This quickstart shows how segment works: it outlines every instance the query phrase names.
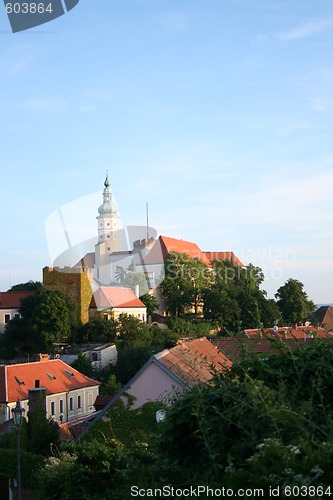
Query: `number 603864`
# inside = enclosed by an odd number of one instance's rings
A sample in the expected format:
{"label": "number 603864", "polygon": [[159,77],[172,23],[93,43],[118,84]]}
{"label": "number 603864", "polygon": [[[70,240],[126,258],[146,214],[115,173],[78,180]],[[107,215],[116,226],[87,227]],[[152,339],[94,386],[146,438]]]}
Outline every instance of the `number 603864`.
{"label": "number 603864", "polygon": [[10,14],[14,13],[15,14],[40,14],[47,13],[51,14],[53,11],[52,7],[52,3],[44,4],[43,2],[35,3],[28,3],[26,2],[21,4],[16,2],[17,3],[6,3],[6,12]]}

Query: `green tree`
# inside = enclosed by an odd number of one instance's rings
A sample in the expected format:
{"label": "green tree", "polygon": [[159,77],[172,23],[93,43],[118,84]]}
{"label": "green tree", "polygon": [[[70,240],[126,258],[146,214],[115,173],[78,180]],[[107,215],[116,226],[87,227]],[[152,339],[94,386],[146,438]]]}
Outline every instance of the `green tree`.
{"label": "green tree", "polygon": [[210,272],[206,265],[199,259],[191,259],[186,253],[180,253],[170,252],[165,262],[164,273],[164,278],[160,286],[161,291],[167,307],[167,311],[174,316],[180,316],[186,309],[193,308],[196,314],[198,307],[202,305],[202,295],[203,291],[208,285],[210,278]]}
{"label": "green tree", "polygon": [[116,339],[117,333],[118,322],[113,319],[106,320],[99,316],[92,318],[85,324],[81,326],[78,332],[77,339],[78,342],[112,342]]}
{"label": "green tree", "polygon": [[89,377],[92,377],[93,373],[93,369],[90,361],[82,353],[78,353],[78,358],[70,365],[74,368],[85,375]]}
{"label": "green tree", "polygon": [[262,297],[262,300],[259,301],[260,319],[264,327],[268,328],[273,326],[276,322],[281,325],[282,319],[280,310],[277,303],[274,299],[267,299],[266,297]]}
{"label": "green tree", "polygon": [[38,281],[34,281],[30,280],[30,281],[23,283],[17,284],[12,286],[8,291],[36,291],[41,289],[42,287],[42,283]]}
{"label": "green tree", "polygon": [[214,261],[213,284],[206,289],[204,293],[204,315],[206,319],[210,320],[218,321],[221,329],[224,333],[237,333],[241,327],[246,328],[256,328],[260,326],[264,310],[263,305],[266,301],[266,292],[259,288],[264,279],[264,275],[261,269],[251,264],[244,268],[234,266],[228,261]]}
{"label": "green tree", "polygon": [[204,484],[214,485],[223,484],[232,487],[280,485],[329,485],[333,478],[332,469],[328,465],[333,456],[333,434],[332,430],[333,412],[332,396],[333,364],[333,345],[315,340],[310,346],[270,357],[264,361],[249,356],[244,363],[235,364],[228,376],[216,376],[214,385],[196,387],[190,393],[186,394],[171,407],[167,415],[160,447],[161,454],[168,459],[164,469],[168,471],[170,482],[175,485]]}
{"label": "green tree", "polygon": [[140,272],[128,272],[124,278],[123,282],[123,286],[130,288],[131,288],[134,293],[136,292],[136,287],[139,286],[139,296],[141,296],[148,293],[149,289],[148,288],[148,282],[145,274]]}
{"label": "green tree", "polygon": [[159,304],[157,298],[153,295],[148,293],[141,296],[140,295],[140,300],[144,303],[147,309],[147,319],[156,311],[158,310],[159,306]]}
{"label": "green tree", "polygon": [[275,295],[284,322],[288,324],[293,324],[303,322],[311,317],[315,310],[315,305],[308,297],[305,291],[303,290],[304,286],[300,281],[291,278],[282,286],[278,289]]}
{"label": "green tree", "polygon": [[70,336],[71,330],[71,313],[68,299],[62,292],[56,291],[50,291],[42,288],[33,295],[22,300],[19,310],[21,317],[9,322],[1,340],[2,346],[6,353],[11,352],[16,354],[25,353],[51,352],[55,349],[53,344],[67,342]]}
{"label": "green tree", "polygon": [[221,330],[225,332],[236,332],[240,329],[241,319],[241,312],[240,307],[236,299],[232,297],[228,290],[221,285],[217,284],[208,289],[204,293],[204,308],[203,310],[205,319],[211,321],[216,321]]}

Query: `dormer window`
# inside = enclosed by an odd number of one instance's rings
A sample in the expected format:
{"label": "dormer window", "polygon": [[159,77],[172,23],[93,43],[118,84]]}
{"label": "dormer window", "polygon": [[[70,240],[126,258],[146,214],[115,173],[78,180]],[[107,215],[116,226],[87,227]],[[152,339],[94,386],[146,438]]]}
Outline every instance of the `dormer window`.
{"label": "dormer window", "polygon": [[16,376],[14,376],[14,377],[16,381],[19,385],[20,386],[25,385],[24,381],[23,381]]}

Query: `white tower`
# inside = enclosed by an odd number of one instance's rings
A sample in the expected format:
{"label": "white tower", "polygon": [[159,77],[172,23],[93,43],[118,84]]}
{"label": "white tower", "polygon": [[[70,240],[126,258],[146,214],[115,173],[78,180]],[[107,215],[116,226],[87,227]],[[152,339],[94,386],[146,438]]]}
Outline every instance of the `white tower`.
{"label": "white tower", "polygon": [[119,217],[117,214],[118,210],[112,202],[112,193],[107,173],[104,184],[105,188],[103,192],[103,203],[98,209],[99,215],[97,216],[98,226],[98,242],[95,247],[95,277],[105,285],[110,284],[111,280],[112,268],[110,258],[111,253],[118,251],[118,233]]}
{"label": "white tower", "polygon": [[117,214],[118,210],[112,202],[112,192],[110,186],[110,184],[107,173],[104,184],[105,188],[103,192],[103,204],[98,208],[99,216],[97,216],[98,224],[98,244],[105,242],[107,247],[107,251],[112,252],[118,250],[118,227],[119,217]]}

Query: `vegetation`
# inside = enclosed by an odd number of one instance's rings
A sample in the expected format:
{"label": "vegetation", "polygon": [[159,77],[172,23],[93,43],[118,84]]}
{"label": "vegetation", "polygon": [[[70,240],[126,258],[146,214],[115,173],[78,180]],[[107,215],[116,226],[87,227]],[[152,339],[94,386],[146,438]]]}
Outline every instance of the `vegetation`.
{"label": "vegetation", "polygon": [[[39,473],[46,457],[51,455],[53,450],[59,446],[58,425],[51,419],[46,419],[44,411],[40,408],[35,412],[29,412],[28,416],[29,420],[24,420],[20,433],[21,466],[22,480],[23,487],[27,487],[35,489],[39,479]],[[16,442],[16,430],[12,429],[0,435],[0,477],[12,479],[16,476],[16,461],[17,457]]]}
{"label": "vegetation", "polygon": [[46,461],[38,482],[42,498],[70,500],[76,499],[85,500],[115,499],[120,500],[131,498],[129,494],[131,484],[139,484],[147,488],[151,485],[151,481],[155,474],[156,466],[156,456],[155,452],[159,431],[155,416],[156,411],[162,408],[161,403],[148,403],[138,410],[133,411],[125,407],[119,400],[108,413],[106,422],[101,420],[93,427],[93,431],[85,435],[82,441],[74,446],[68,446],[58,451]]}
{"label": "vegetation", "polygon": [[170,253],[167,258],[165,266],[165,277],[160,287],[169,314],[182,318],[187,311],[191,311],[196,317],[198,313],[203,313],[204,319],[208,322],[214,322],[218,324],[223,335],[231,335],[238,332],[244,328],[263,328],[272,327],[276,322],[295,323],[302,322],[309,318],[315,308],[313,302],[309,301],[301,283],[296,280],[291,279],[276,292],[277,301],[267,298],[266,291],[261,289],[264,278],[263,270],[251,264],[245,267],[234,266],[230,261],[213,261],[213,269],[209,269],[198,259],[191,259],[185,254]]}
{"label": "vegetation", "polygon": [[288,324],[294,324],[305,320],[310,319],[315,310],[315,304],[309,300],[306,293],[303,289],[304,285],[296,279],[289,279],[285,284],[277,290],[276,296],[278,300],[277,303],[281,312],[284,322]]}
{"label": "vegetation", "polygon": [[130,410],[119,400],[103,420],[99,420],[75,447],[61,448],[46,460],[40,474],[39,486],[42,498],[83,499],[131,499],[131,484],[143,488],[161,488],[165,485],[181,488],[199,484],[215,488],[261,488],[268,499],[269,487],[279,487],[281,499],[292,496],[286,487],[306,487],[311,493],[306,498],[326,498],[320,494],[312,494],[315,489],[327,491],[333,480],[332,464],[333,456],[333,393],[333,345],[315,339],[308,347],[278,355],[273,355],[264,362],[249,356],[244,362],[234,366],[227,377],[216,375],[214,385],[196,387],[176,402],[167,412],[166,421],[156,424],[155,411],[162,408],[160,403],[150,403],[137,410]]}
{"label": "vegetation", "polygon": [[160,286],[162,294],[166,304],[167,310],[172,316],[179,316],[185,312],[185,310],[192,307],[196,313],[202,299],[202,291],[207,287],[211,277],[209,269],[200,259],[191,259],[186,253],[180,253],[170,252],[167,257],[165,264],[165,276]]}
{"label": "vegetation", "polygon": [[8,291],[37,291],[41,289],[42,287],[42,283],[38,281],[35,282],[35,281],[30,280],[30,281],[23,283],[17,284],[12,286]]}
{"label": "vegetation", "polygon": [[8,323],[5,331],[1,339],[1,346],[4,357],[13,357],[18,355],[42,352],[54,352],[54,343],[60,343],[67,342],[70,337],[73,324],[72,305],[69,301],[66,295],[58,291],[49,291],[41,287],[35,294],[22,300],[19,312],[21,317],[15,318]]}

